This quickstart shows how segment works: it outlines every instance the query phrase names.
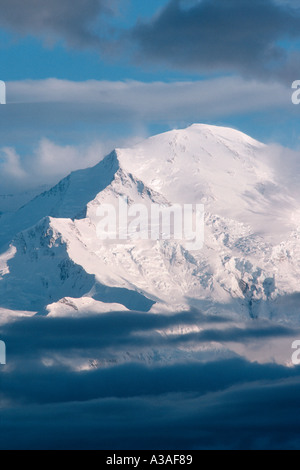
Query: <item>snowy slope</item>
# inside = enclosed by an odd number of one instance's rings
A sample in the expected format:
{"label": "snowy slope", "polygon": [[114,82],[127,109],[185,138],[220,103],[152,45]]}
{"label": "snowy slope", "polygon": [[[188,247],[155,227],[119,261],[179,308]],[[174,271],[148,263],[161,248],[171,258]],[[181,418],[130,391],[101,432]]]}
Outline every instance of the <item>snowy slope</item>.
{"label": "snowy slope", "polygon": [[[17,212],[0,219],[2,254],[0,258],[0,307],[20,311],[47,311],[54,315],[77,315],[88,310],[101,312],[106,310],[173,311],[195,307],[211,314],[221,312],[241,318],[263,317],[298,322],[300,250],[300,232],[299,201],[291,187],[285,184],[272,160],[272,155],[268,147],[235,130],[195,124],[188,129],[169,132],[149,139],[129,149],[117,149],[94,168],[74,172],[51,190],[39,196]],[[155,241],[136,240],[125,243],[105,243],[97,237],[97,210],[101,205],[109,203],[117,206],[119,196],[128,197],[129,205],[140,202],[148,207],[152,204],[205,204],[205,242],[202,250],[188,252],[183,244],[171,240]]]}
{"label": "snowy slope", "polygon": [[96,166],[88,169],[74,172],[60,182],[54,187],[48,191],[44,192],[22,207],[16,213],[8,214],[4,214],[0,220],[1,226],[0,243],[0,247],[10,242],[13,236],[23,230],[31,227],[45,217],[81,218],[85,217],[87,204],[101,191],[111,183],[118,168],[118,162],[114,152]]}
{"label": "snowy slope", "polygon": [[[173,202],[204,203],[207,211],[241,222],[250,223],[254,230],[270,236],[273,231],[277,233],[283,219],[287,219],[289,231],[290,212],[297,210],[297,205],[287,190],[279,184],[279,176],[274,170],[267,147],[240,132],[231,129],[202,125],[194,125],[183,131],[174,131],[151,138],[132,149],[118,151],[120,165],[157,191]],[[271,222],[272,232],[269,228]]]}

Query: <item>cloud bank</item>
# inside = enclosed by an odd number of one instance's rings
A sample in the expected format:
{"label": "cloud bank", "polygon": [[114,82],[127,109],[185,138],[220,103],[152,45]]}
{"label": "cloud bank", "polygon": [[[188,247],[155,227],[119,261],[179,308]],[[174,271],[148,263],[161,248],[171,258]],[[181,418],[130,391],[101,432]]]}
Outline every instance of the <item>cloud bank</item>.
{"label": "cloud bank", "polygon": [[[94,317],[61,319],[39,317],[24,319],[2,326],[0,332],[7,345],[7,366],[0,369],[0,402],[1,416],[0,449],[98,449],[113,450],[142,449],[187,450],[209,448],[225,449],[300,448],[300,430],[298,416],[300,389],[300,369],[273,364],[252,363],[220,347],[223,341],[251,343],[255,337],[263,343],[273,337],[294,335],[298,333],[260,322],[256,325],[246,325],[244,334],[227,319],[219,317],[205,317],[195,310],[172,316],[119,312]],[[158,334],[157,330],[179,327],[183,325],[203,328],[204,335],[170,336]],[[221,343],[209,344],[212,339]],[[85,362],[91,366],[82,367]]]}
{"label": "cloud bank", "polygon": [[132,40],[137,46],[140,52],[138,60],[148,61],[179,70],[192,71],[202,73],[222,72],[229,73],[236,73],[249,77],[280,79],[286,82],[294,80],[299,70],[300,56],[298,44],[300,33],[300,11],[298,2],[277,2],[273,0],[229,0],[225,2],[221,0],[207,0],[197,1],[192,3],[178,0],[171,0],[166,8],[151,20],[137,25],[130,33]]}

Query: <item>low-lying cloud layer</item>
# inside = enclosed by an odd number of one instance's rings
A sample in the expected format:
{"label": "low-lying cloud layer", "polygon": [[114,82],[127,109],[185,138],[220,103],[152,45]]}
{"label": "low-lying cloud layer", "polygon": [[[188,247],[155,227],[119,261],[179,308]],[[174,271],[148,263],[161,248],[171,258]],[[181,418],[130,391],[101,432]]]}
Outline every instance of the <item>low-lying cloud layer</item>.
{"label": "low-lying cloud layer", "polygon": [[[7,366],[0,368],[0,401],[1,415],[0,448],[5,449],[152,449],[261,448],[297,448],[300,444],[300,429],[298,417],[300,382],[300,369],[280,365],[251,363],[221,347],[223,341],[240,342],[250,345],[254,339],[265,342],[275,337],[288,338],[288,345],[298,332],[260,322],[237,327],[230,320],[219,317],[206,317],[194,311],[171,316],[131,313],[114,313],[79,319],[60,319],[40,317],[23,319],[1,327],[0,333],[7,345]],[[183,327],[183,325],[204,328],[203,332],[182,336],[158,334],[158,330]]]}

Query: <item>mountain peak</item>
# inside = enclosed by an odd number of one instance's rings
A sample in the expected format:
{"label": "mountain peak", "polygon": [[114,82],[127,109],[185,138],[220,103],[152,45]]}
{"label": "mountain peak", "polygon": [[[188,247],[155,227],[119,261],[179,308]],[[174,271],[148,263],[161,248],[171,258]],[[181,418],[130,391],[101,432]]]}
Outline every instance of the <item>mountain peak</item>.
{"label": "mountain peak", "polygon": [[[279,176],[272,164],[268,147],[235,130],[213,126],[195,124],[184,130],[176,130],[152,137],[130,148],[115,150],[94,167],[74,172],[49,191],[42,194],[14,214],[0,219],[2,241],[11,242],[11,249],[0,255],[0,295],[2,307],[42,311],[51,303],[56,313],[62,309],[66,299],[78,308],[91,302],[78,302],[71,299],[89,298],[94,301],[120,305],[131,310],[148,311],[173,311],[195,307],[205,311],[223,313],[229,312],[253,318],[271,313],[276,316],[281,295],[293,294],[297,289],[300,258],[298,247],[300,234],[291,215],[298,210],[299,203],[289,192],[289,187],[281,185]],[[117,208],[121,197],[127,199],[127,207],[136,210],[142,206],[148,210],[151,205],[203,204],[205,208],[205,241],[203,249],[189,252],[179,240],[138,240],[103,242],[97,231],[99,206],[110,204]]]}
{"label": "mountain peak", "polygon": [[43,218],[48,216],[58,218],[82,219],[86,217],[87,205],[92,200],[112,182],[116,173],[119,168],[119,163],[116,151],[113,151],[96,165],[96,166],[82,170],[78,170],[73,172],[48,191],[42,193],[20,209],[16,213],[4,214],[1,220],[1,224],[0,247],[9,242],[15,234],[28,228],[39,222]]}
{"label": "mountain peak", "polygon": [[255,147],[264,147],[266,145],[254,139],[248,135],[236,129],[220,126],[203,124],[199,123],[195,123],[190,126],[183,131],[195,131],[200,134],[205,135],[209,134],[217,138],[221,138],[231,140],[236,143],[240,141]]}

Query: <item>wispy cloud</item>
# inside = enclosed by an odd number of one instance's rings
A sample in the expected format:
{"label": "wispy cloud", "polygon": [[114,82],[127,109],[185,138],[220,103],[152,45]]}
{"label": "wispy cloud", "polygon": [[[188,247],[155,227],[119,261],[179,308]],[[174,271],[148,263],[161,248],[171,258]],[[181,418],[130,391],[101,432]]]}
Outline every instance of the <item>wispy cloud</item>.
{"label": "wispy cloud", "polygon": [[173,82],[157,82],[147,83],[135,81],[100,81],[92,80],[84,82],[74,82],[66,80],[49,79],[45,80],[30,80],[7,83],[8,104],[45,104],[50,103],[83,106],[83,109],[89,108],[91,112],[97,108],[103,115],[108,113],[108,117],[117,112],[122,116],[129,113],[129,119],[133,113],[151,119],[155,116],[159,119],[172,119],[174,110],[180,111],[183,117],[196,111],[212,117],[240,112],[241,113],[262,109],[266,106],[271,108],[290,105],[291,99],[291,87],[278,84],[267,84],[253,79],[249,80],[233,77],[222,77],[209,80]]}
{"label": "wispy cloud", "polygon": [[50,2],[41,2],[38,0],[26,0],[26,6],[22,0],[0,0],[0,6],[1,10],[0,25],[5,28],[13,31],[22,36],[27,35],[39,37],[45,40],[49,43],[53,43],[60,40],[64,40],[68,46],[79,48],[90,47],[99,47],[102,42],[101,38],[104,34],[105,22],[101,21],[99,26],[99,18],[103,17],[106,18],[114,13],[117,2],[117,0],[111,0],[108,2],[104,0],[53,0]]}

